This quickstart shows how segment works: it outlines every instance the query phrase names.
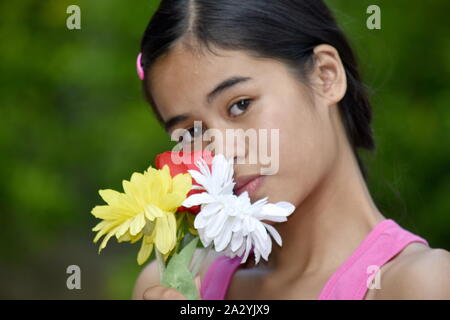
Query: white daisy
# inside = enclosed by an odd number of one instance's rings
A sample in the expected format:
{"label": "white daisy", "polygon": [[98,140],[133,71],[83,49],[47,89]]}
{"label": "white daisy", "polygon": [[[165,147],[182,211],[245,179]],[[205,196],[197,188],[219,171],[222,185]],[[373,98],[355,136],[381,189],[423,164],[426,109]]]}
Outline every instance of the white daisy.
{"label": "white daisy", "polygon": [[205,247],[210,246],[213,242],[215,251],[222,252],[229,257],[242,256],[241,263],[245,263],[252,249],[257,264],[262,256],[266,261],[272,249],[272,241],[269,234],[274,238],[278,245],[282,245],[281,237],[274,227],[261,221],[285,222],[295,208],[291,203],[283,201],[273,204],[267,202],[267,197],[261,199],[252,204],[247,191],[237,196],[233,192],[233,164],[221,154],[217,154],[212,161],[211,171],[202,158],[196,164],[199,170],[187,170],[200,185],[196,189],[203,189],[207,192],[192,195],[183,202],[183,206],[189,207],[201,204],[201,210],[197,215],[194,222],[194,227],[198,230],[200,239]]}

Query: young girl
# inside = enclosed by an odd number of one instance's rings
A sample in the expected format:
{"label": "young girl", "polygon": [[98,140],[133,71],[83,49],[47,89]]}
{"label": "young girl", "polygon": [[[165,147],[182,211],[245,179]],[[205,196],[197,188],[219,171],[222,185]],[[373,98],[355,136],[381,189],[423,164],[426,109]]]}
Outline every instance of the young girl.
{"label": "young girl", "polygon": [[[283,239],[282,247],[274,246],[268,262],[263,260],[255,266],[252,258],[246,263],[214,253],[205,261],[197,281],[203,299],[450,299],[450,253],[443,249],[431,249],[426,240],[404,229],[393,220],[385,217],[374,204],[366,185],[366,172],[356,149],[375,150],[371,127],[371,109],[364,86],[361,81],[354,53],[327,6],[319,0],[163,0],[148,26],[143,37],[138,67],[146,95],[158,118],[170,134],[177,128],[187,129],[196,138],[201,137],[203,129],[214,128],[223,132],[227,129],[279,129],[279,169],[275,175],[266,175],[250,193],[252,201],[268,196],[270,202],[289,201],[297,207],[287,221],[274,225]],[[152,262],[142,272],[137,281],[133,295],[137,299],[184,299],[178,291],[160,286],[156,264]],[[259,174],[260,164],[235,164],[235,179]],[[246,158],[256,151],[245,147]],[[194,120],[202,121],[202,128],[194,127]]]}

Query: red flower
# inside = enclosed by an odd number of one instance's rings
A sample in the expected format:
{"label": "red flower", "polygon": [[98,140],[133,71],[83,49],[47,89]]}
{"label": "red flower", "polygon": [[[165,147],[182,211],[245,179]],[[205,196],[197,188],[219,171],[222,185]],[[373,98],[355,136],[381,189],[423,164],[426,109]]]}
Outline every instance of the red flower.
{"label": "red flower", "polygon": [[[181,173],[188,173],[188,170],[198,170],[195,164],[200,158],[204,159],[209,168],[211,169],[212,161],[213,156],[211,152],[207,150],[200,150],[192,152],[174,151],[168,151],[157,155],[155,161],[155,167],[158,169],[162,169],[163,166],[167,164],[169,168],[171,176],[173,177]],[[182,206],[178,208],[177,212],[188,211],[193,214],[197,214],[200,210],[200,205],[199,205],[188,208]],[[197,193],[201,193],[205,190],[191,190],[187,195],[188,198],[191,195]],[[192,185],[200,185],[193,178]]]}

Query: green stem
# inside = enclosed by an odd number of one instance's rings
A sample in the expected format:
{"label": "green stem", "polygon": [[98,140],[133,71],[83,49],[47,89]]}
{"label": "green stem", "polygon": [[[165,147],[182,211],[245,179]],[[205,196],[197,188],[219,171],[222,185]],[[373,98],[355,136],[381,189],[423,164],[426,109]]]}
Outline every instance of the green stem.
{"label": "green stem", "polygon": [[210,249],[212,246],[212,244],[211,244],[207,247],[202,249],[200,254],[199,255],[196,259],[194,259],[192,268],[191,272],[193,276],[194,277],[195,277],[200,269],[200,268],[204,261],[210,251]]}
{"label": "green stem", "polygon": [[164,257],[163,256],[159,251],[160,250],[155,249],[155,252],[158,264],[159,273],[160,277],[160,281],[162,280],[165,269]]}

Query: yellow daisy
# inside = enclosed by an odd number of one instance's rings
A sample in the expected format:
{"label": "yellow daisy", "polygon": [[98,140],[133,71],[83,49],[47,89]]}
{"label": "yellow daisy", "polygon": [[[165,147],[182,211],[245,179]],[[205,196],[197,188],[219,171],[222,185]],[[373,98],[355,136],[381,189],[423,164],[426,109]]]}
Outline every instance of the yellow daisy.
{"label": "yellow daisy", "polygon": [[150,167],[143,173],[132,173],[130,181],[124,180],[123,185],[124,193],[109,189],[99,190],[99,194],[108,205],[95,206],[91,212],[96,217],[103,220],[91,230],[98,231],[94,239],[94,244],[103,236],[105,236],[99,248],[99,254],[112,236],[116,237],[118,242],[127,241],[134,243],[142,239],[142,244],[137,259],[139,266],[147,260],[155,245],[157,250],[167,257],[176,244],[177,238],[177,226],[175,213],[185,199],[192,186],[192,179],[190,173],[182,174],[171,177],[168,165],[164,165],[161,170]]}

